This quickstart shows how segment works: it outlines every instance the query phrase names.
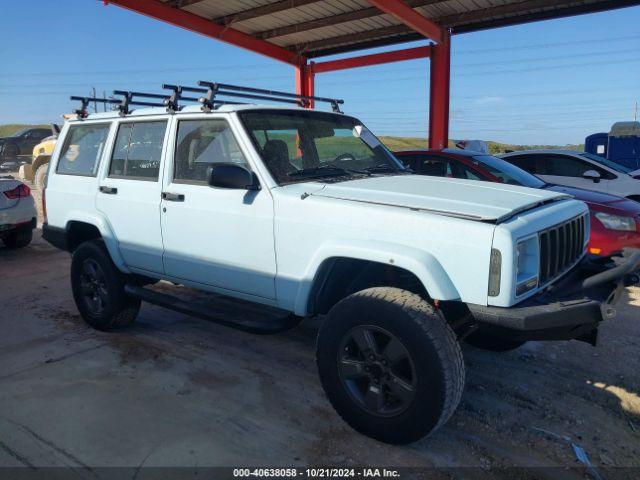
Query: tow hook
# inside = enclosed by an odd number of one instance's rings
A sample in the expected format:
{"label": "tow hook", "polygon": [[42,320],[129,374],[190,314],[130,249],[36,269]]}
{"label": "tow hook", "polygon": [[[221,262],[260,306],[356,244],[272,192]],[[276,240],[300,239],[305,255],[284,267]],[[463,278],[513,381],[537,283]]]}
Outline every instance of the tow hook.
{"label": "tow hook", "polygon": [[616,314],[616,310],[613,306],[607,305],[603,305],[602,309],[603,317],[607,320],[609,320],[615,318]]}

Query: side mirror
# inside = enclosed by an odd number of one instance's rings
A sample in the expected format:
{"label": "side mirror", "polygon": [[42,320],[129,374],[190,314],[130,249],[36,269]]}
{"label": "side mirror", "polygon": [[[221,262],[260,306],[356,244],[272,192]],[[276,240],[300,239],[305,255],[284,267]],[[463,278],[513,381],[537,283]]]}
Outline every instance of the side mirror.
{"label": "side mirror", "polygon": [[601,177],[600,173],[594,170],[586,170],[582,175],[583,178],[591,180],[595,183],[597,183],[600,181]]}
{"label": "side mirror", "polygon": [[255,174],[241,165],[233,163],[217,163],[208,168],[207,175],[209,185],[218,188],[250,190],[260,190],[260,185]]}

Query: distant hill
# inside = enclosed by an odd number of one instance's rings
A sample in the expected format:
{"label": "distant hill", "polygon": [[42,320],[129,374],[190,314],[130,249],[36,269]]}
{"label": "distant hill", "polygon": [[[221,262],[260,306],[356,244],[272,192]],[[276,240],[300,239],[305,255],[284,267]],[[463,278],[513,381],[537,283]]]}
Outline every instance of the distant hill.
{"label": "distant hill", "polygon": [[[380,136],[380,138],[391,151],[400,150],[419,149],[427,147],[427,138],[408,137]],[[488,141],[489,149],[492,154],[503,153],[508,150],[522,150],[531,149],[558,148],[576,150],[584,150],[584,145],[564,145],[560,146],[546,145],[515,145],[496,142]],[[0,125],[0,137],[9,136],[18,131],[25,128],[34,128],[39,127],[46,128],[50,125],[8,124]],[[449,146],[454,147],[453,141],[449,141]]]}

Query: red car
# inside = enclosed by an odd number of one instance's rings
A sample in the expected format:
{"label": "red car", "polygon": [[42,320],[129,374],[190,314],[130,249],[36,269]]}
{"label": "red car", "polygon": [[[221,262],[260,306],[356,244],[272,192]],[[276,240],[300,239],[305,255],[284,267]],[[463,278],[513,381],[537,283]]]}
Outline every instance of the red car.
{"label": "red car", "polygon": [[591,215],[591,235],[588,252],[606,257],[619,252],[626,247],[640,248],[640,203],[624,198],[602,193],[571,187],[547,184],[535,176],[499,158],[473,151],[449,149],[442,150],[424,150],[395,152],[396,157],[417,174],[506,183],[533,188],[541,188],[569,194],[588,205]]}

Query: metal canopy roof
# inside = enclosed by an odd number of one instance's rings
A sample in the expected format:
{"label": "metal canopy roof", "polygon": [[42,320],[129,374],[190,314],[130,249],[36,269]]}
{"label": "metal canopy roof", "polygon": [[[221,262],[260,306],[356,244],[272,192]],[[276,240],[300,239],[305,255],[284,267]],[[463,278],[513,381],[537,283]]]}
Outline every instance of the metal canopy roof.
{"label": "metal canopy roof", "polygon": [[[297,55],[309,58],[422,39],[426,38],[393,16],[384,12],[367,0],[162,0],[165,5],[188,12],[224,28],[234,29],[255,38],[284,48]],[[588,0],[578,1],[542,0],[405,0],[406,4],[425,17],[441,27],[448,28],[455,34],[540,20],[557,18],[618,8],[640,4],[640,0]]]}

